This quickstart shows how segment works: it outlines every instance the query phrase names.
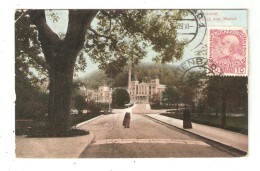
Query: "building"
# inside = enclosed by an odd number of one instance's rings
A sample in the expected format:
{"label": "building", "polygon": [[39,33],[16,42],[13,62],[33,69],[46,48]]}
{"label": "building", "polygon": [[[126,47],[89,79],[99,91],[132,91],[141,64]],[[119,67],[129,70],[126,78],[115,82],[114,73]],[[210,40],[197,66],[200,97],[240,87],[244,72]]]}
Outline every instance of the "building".
{"label": "building", "polygon": [[132,103],[149,103],[149,100],[155,96],[156,95],[157,95],[161,96],[162,92],[164,92],[167,86],[160,84],[159,78],[157,76],[153,76],[151,79],[151,82],[147,83],[148,82],[141,82],[140,84],[135,75],[134,78],[131,79],[130,82],[128,89],[130,95],[130,99]]}
{"label": "building", "polygon": [[[159,79],[156,75],[152,77],[150,82],[141,82],[140,84],[135,74],[133,78],[133,76],[131,72],[131,67],[129,68],[128,79],[128,87],[127,89],[130,95],[130,99],[131,103],[149,103],[150,99],[151,99],[155,96],[161,96],[162,92],[164,92],[166,88],[166,86],[161,84]],[[86,100],[90,100],[101,103],[111,103],[112,101],[112,89],[105,85],[101,86],[99,86],[98,90],[86,90],[86,94],[87,98]]]}
{"label": "building", "polygon": [[91,100],[99,103],[111,103],[112,101],[112,89],[105,85],[101,86],[99,86],[98,90],[89,90],[91,89],[86,90],[86,99],[87,101]]}

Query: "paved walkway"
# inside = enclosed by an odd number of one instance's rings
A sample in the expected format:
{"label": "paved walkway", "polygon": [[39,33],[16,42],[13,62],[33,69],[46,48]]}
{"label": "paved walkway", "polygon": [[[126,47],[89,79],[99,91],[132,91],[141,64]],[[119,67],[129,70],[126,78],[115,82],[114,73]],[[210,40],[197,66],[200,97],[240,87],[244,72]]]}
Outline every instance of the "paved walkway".
{"label": "paved walkway", "polygon": [[246,135],[230,131],[229,131],[219,128],[204,125],[193,123],[192,124],[193,128],[191,129],[183,129],[183,121],[181,120],[172,118],[157,114],[146,114],[146,116],[176,127],[178,128],[194,134],[198,135],[207,139],[212,140],[218,143],[234,148],[247,153],[248,151],[248,136]]}
{"label": "paved walkway", "polygon": [[[17,159],[18,158],[78,158],[78,157],[86,147],[87,146],[91,143],[95,136],[91,131],[90,134],[82,136],[73,137],[51,138],[28,138],[25,136],[16,136],[15,140],[16,144],[16,150],[15,150]],[[100,116],[79,124],[75,126],[77,127],[81,127],[80,126],[98,118],[103,116],[104,115],[100,115]]]}
{"label": "paved walkway", "polygon": [[15,138],[16,144],[16,157],[19,158],[78,158],[78,157],[88,144],[90,144],[94,137],[94,133],[90,133],[89,135],[73,137],[55,138],[28,138],[24,136],[16,136],[16,140]]}
{"label": "paved walkway", "polygon": [[151,114],[166,113],[166,109],[155,110],[151,109],[150,105],[148,104],[135,104],[133,107],[132,112],[135,114],[147,114],[147,113]]}
{"label": "paved walkway", "polygon": [[[88,134],[90,135],[76,137],[62,138],[26,138],[23,136],[16,136],[16,156],[24,158],[77,158],[84,149],[90,144],[94,137],[93,133]],[[192,129],[185,129],[185,131],[192,133],[205,138],[224,145],[234,148],[247,153],[248,151],[248,136],[246,135],[229,131],[218,128],[208,126],[194,123],[192,123],[193,127]],[[172,118],[157,114],[146,114],[146,116],[167,124],[171,125],[180,129],[182,129],[182,120]],[[83,123],[76,126],[78,127],[85,124],[86,122]]]}

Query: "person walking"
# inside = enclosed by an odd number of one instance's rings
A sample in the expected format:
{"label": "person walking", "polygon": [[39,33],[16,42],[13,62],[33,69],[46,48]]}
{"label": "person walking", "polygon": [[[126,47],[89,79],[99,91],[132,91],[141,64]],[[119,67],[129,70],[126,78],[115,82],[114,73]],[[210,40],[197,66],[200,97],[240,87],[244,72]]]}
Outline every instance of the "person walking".
{"label": "person walking", "polygon": [[188,129],[192,128],[191,118],[191,114],[190,109],[188,105],[186,105],[184,106],[183,115],[183,127],[184,129]]}
{"label": "person walking", "polygon": [[132,109],[129,104],[127,109],[125,109],[125,115],[123,120],[123,124],[124,128],[130,128],[130,122],[132,114]]}

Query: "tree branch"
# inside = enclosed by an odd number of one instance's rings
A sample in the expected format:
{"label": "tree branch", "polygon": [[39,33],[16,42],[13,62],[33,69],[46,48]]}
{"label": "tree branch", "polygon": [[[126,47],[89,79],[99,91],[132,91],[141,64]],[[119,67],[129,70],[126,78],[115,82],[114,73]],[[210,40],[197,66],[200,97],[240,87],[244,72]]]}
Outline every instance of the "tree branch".
{"label": "tree branch", "polygon": [[114,36],[110,35],[108,36],[99,34],[97,31],[90,27],[87,29],[89,30],[95,34],[95,35],[99,37],[103,37],[107,39],[112,39],[110,40],[117,41],[112,37]]}
{"label": "tree branch", "polygon": [[39,40],[44,42],[41,43],[46,43],[50,45],[54,45],[59,43],[61,41],[58,35],[54,32],[51,29],[47,24],[45,16],[45,14],[44,10],[29,10],[28,13],[30,16],[33,23],[34,24],[35,24],[39,32]]}
{"label": "tree branch", "polygon": [[100,14],[101,13],[106,16],[110,18],[112,18],[112,17],[109,13],[104,10],[100,10]]}
{"label": "tree branch", "polygon": [[55,52],[55,48],[59,46],[61,42],[61,40],[57,34],[53,32],[49,26],[48,26],[46,21],[45,14],[44,10],[28,10],[28,14],[30,15],[30,20],[31,18],[32,23],[36,25],[38,32],[38,38],[41,43],[41,45],[46,61],[49,65],[51,65],[53,61],[55,56],[56,56]]}
{"label": "tree branch", "polygon": [[110,24],[108,29],[105,31],[111,31],[112,23],[112,17],[109,13],[104,10],[100,10],[100,14],[101,13],[109,18],[109,20]]}
{"label": "tree branch", "polygon": [[87,29],[90,25],[92,21],[96,15],[98,11],[99,10],[69,10],[69,19],[67,32],[64,40],[66,45],[71,48],[69,49],[74,51],[77,52],[83,47],[85,39],[85,36]]}
{"label": "tree branch", "polygon": [[33,59],[36,63],[49,71],[50,69],[50,67],[48,63],[46,63],[46,61],[40,57],[38,56],[33,55],[29,55],[29,57]]}
{"label": "tree branch", "polygon": [[28,11],[26,11],[22,13],[15,21],[16,24],[20,19],[22,17],[28,13]]}

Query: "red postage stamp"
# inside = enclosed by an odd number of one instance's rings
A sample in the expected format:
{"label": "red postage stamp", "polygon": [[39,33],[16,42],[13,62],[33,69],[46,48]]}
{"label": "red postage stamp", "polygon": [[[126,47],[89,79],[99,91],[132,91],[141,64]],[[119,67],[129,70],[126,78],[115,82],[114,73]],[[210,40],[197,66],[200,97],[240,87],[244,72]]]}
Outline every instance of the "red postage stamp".
{"label": "red postage stamp", "polygon": [[241,28],[228,27],[224,28],[213,28],[209,29],[209,33],[208,56],[209,61],[208,66],[217,65],[218,67],[221,71],[215,71],[217,72],[221,72],[223,75],[228,76],[247,76],[248,72],[248,40],[247,35],[245,29]]}

